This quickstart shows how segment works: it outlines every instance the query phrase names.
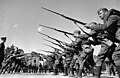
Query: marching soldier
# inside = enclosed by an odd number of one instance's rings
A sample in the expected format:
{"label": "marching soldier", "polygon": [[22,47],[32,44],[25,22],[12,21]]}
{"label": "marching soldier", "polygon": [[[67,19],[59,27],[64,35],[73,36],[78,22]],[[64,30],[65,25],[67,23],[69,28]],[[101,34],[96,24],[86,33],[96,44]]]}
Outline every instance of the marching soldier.
{"label": "marching soldier", "polygon": [[[91,46],[92,43],[89,39],[88,41],[89,35],[85,34],[80,34],[82,33],[78,30],[75,30],[74,32],[74,36],[76,39],[74,40],[76,41],[71,44],[64,44],[68,46],[74,47],[75,51],[76,53],[77,51],[77,54],[81,55],[78,57],[79,65],[79,69],[77,73],[78,78],[79,77],[82,77],[83,68],[85,67],[83,67],[85,62],[83,61],[86,61],[86,57],[90,57],[88,56],[92,54],[93,56],[93,48]],[[90,63],[93,68],[94,64],[94,61],[92,58],[91,62],[93,63]]]}
{"label": "marching soldier", "polygon": [[65,51],[64,57],[65,55],[65,59],[63,60],[64,70],[64,76],[68,76],[69,75],[69,71],[71,60],[72,62],[72,57],[70,51],[65,50],[64,53]]}
{"label": "marching soldier", "polygon": [[[93,48],[91,45],[91,42],[88,40],[87,40],[83,42],[82,45],[82,49],[83,49],[79,58],[79,64],[80,64],[78,76],[80,78],[82,78],[82,74],[84,70],[84,66],[89,69],[89,72],[91,70],[94,65],[93,54],[94,49]],[[90,66],[90,67],[89,68],[89,66]]]}
{"label": "marching soldier", "polygon": [[[120,30],[119,25],[120,27],[120,12],[114,9],[109,10],[105,8],[102,8],[97,11],[97,12],[100,18],[103,20],[104,24],[92,24],[90,25],[86,24],[88,25],[87,28],[90,28],[94,30],[102,30],[106,35],[104,36],[107,41],[106,42],[102,42],[101,47],[101,49],[97,57],[96,67],[96,71],[95,74],[96,78],[100,78],[101,68],[102,64],[106,57],[107,56],[109,47],[113,44],[111,43],[117,42],[119,44],[120,41],[120,35],[119,37]],[[120,57],[119,52],[120,54],[119,48],[120,50],[119,46],[118,44],[118,46],[115,51],[114,54],[112,51],[113,55],[113,59],[117,68],[117,72],[118,72],[120,78]]]}
{"label": "marching soldier", "polygon": [[61,67],[63,67],[62,60],[63,60],[60,54],[57,54],[59,50],[55,49],[55,53],[57,53],[53,55],[55,55],[55,60],[53,68],[54,70],[54,75],[58,75],[60,70],[63,72],[63,68]]}

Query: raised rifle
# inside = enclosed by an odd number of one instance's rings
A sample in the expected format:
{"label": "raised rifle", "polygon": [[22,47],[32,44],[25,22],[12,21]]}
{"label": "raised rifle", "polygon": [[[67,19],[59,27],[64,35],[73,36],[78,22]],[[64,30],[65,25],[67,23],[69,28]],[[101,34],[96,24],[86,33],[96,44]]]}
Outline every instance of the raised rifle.
{"label": "raised rifle", "polygon": [[67,43],[60,40],[56,39],[45,34],[40,32],[37,33],[39,33],[53,40],[54,40],[60,44],[63,43]]}
{"label": "raised rifle", "polygon": [[74,22],[74,23],[78,23],[84,25],[88,24],[77,20],[64,15],[54,11],[48,9],[43,7],[41,7],[41,8],[51,12],[61,16],[65,18]]}
{"label": "raised rifle", "polygon": [[[49,53],[55,54],[55,52],[44,50],[39,50],[42,51]],[[60,52],[59,54],[61,54]],[[57,53],[58,53],[58,52],[57,51]]]}
{"label": "raised rifle", "polygon": [[50,47],[54,49],[64,52],[65,51],[62,51],[62,50],[49,45],[45,44],[43,44]]}
{"label": "raised rifle", "polygon": [[[48,9],[43,7],[41,8],[51,12],[61,16],[65,18],[74,22],[84,33],[91,37],[92,37],[89,33],[85,32],[81,27],[76,24],[77,23],[84,25],[88,24],[83,22],[82,22],[72,18],[59,13]],[[68,37],[68,36],[67,35],[67,37]]]}
{"label": "raised rifle", "polygon": [[73,34],[65,31],[61,30],[51,27],[39,24],[41,26],[47,28],[52,29],[59,32],[66,34],[72,35],[73,37]]}
{"label": "raised rifle", "polygon": [[58,44],[49,40],[43,38],[44,40],[49,42],[60,47],[60,48],[65,49],[64,46],[63,46],[60,44]]}
{"label": "raised rifle", "polygon": [[49,53],[53,53],[52,54],[55,52],[44,50],[39,50],[42,51]]}
{"label": "raised rifle", "polygon": [[84,25],[88,24],[87,23],[79,21],[70,17],[64,15],[54,11],[48,9],[43,7],[40,7],[43,9],[56,14],[61,16],[65,18],[74,22],[84,33],[96,40],[98,39],[100,41],[106,41],[102,39],[104,38],[98,38],[93,36],[86,32],[80,27],[75,23],[78,23]]}

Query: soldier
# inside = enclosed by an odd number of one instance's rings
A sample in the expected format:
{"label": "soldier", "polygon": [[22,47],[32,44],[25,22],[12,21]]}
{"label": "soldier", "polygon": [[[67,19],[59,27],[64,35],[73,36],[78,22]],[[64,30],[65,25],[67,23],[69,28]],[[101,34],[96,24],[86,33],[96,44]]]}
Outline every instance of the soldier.
{"label": "soldier", "polygon": [[[76,58],[73,58],[75,53],[79,54],[79,52],[81,49],[81,39],[78,38],[78,37],[81,33],[81,31],[77,30],[76,29],[73,33],[73,35],[75,39],[75,41],[70,44],[64,43],[62,43],[68,47],[66,50],[68,50],[66,56],[67,56],[66,59],[66,63],[69,63],[67,65],[64,65],[68,67],[69,65],[69,71],[67,72],[69,72],[69,76],[72,76],[70,77],[74,76],[74,73],[73,68],[75,64]],[[66,74],[68,75],[68,73]],[[67,61],[67,59],[68,59],[68,60]],[[69,61],[70,61],[71,62],[69,62]]]}
{"label": "soldier", "polygon": [[109,75],[113,74],[115,77],[115,73],[114,66],[108,58],[106,58],[105,61],[106,70],[109,74]]}
{"label": "soldier", "polygon": [[69,71],[71,60],[72,62],[72,57],[70,53],[71,52],[66,50],[64,51],[65,55],[64,53],[65,59],[63,60],[64,70],[64,74],[62,75],[67,76],[69,75]]}
{"label": "soldier", "polygon": [[62,63],[62,59],[61,55],[57,54],[59,50],[55,49],[55,54],[56,52],[55,56],[55,60],[53,68],[54,70],[54,75],[55,75],[59,74],[59,70],[60,70],[64,69],[61,67],[63,67]]}
{"label": "soldier", "polygon": [[[78,76],[79,78],[82,78],[82,73],[84,71],[84,66],[90,70],[92,69],[90,67],[93,67],[94,66],[94,60],[93,60],[93,51],[94,51],[93,47],[91,46],[91,42],[89,40],[87,40],[82,43],[82,48],[83,49],[79,58],[79,64],[80,64],[80,67],[79,67],[79,73],[78,73]],[[89,67],[90,66],[90,67]]]}
{"label": "soldier", "polygon": [[[99,16],[103,21],[104,24],[95,24],[91,23],[93,24],[89,24],[85,25],[88,27],[86,28],[90,28],[94,30],[100,30],[105,31],[103,32],[107,35],[104,36],[107,41],[102,43],[101,45],[101,49],[97,57],[96,68],[96,78],[100,78],[101,68],[102,64],[106,57],[108,52],[107,52],[109,48],[113,42],[117,42],[119,44],[120,40],[120,35],[119,37],[120,30],[119,25],[120,27],[120,12],[114,9],[109,10],[105,8],[102,8],[97,11],[97,12]],[[118,45],[118,46],[113,54],[113,59],[116,65],[118,74],[119,74],[119,78],[120,76],[120,57],[119,53],[120,53],[119,49],[120,49],[119,47],[120,45]]]}
{"label": "soldier", "polygon": [[5,45],[4,43],[6,42],[6,37],[1,37],[2,42],[0,44],[0,69],[2,67],[2,63],[4,59],[4,55]]}
{"label": "soldier", "polygon": [[[77,52],[77,54],[79,54],[78,61],[79,61],[79,64],[77,63],[77,65],[79,65],[80,67],[79,67],[79,70],[78,70],[77,75],[78,77],[82,77],[83,67],[85,64],[84,64],[85,62],[84,61],[85,61],[87,56],[89,56],[89,54],[91,54],[92,53],[92,55],[93,55],[93,48],[91,47],[91,41],[87,39],[89,38],[89,35],[86,34],[81,34],[81,32],[79,30],[76,30],[74,32],[75,41],[73,43],[68,45],[68,44],[64,44],[68,46],[74,47],[76,53]],[[90,64],[91,64],[92,67],[94,66],[94,60],[92,59]],[[88,44],[85,43],[87,41]],[[87,47],[84,47],[84,46],[87,46]],[[88,54],[87,51],[89,51]],[[82,51],[82,54],[81,54]],[[90,42],[89,42],[90,41]],[[92,56],[93,57],[93,56]],[[86,65],[87,66],[87,65]],[[88,67],[89,67],[89,66]]]}

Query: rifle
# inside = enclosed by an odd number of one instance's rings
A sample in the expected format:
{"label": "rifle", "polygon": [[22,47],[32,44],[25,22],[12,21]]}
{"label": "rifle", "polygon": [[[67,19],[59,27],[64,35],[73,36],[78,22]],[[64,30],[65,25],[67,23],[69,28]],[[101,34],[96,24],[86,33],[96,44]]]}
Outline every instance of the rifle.
{"label": "rifle", "polygon": [[51,12],[61,16],[65,18],[74,22],[74,23],[78,23],[84,25],[88,24],[83,22],[82,22],[75,19],[71,18],[59,13],[48,9],[43,7],[40,7],[43,9]]}
{"label": "rifle", "polygon": [[[61,16],[67,19],[73,21],[77,26],[76,22],[77,23],[81,24],[84,25],[88,24],[77,20],[64,15],[54,11],[48,9],[43,7],[40,7],[43,9],[56,14]],[[78,26],[84,33],[91,37],[95,39],[97,39],[101,41],[106,41],[102,39],[104,38],[97,38],[84,31],[81,27]]]}
{"label": "rifle", "polygon": [[75,23],[80,30],[84,33],[88,35],[90,37],[94,37],[92,35],[86,32],[79,26]]}
{"label": "rifle", "polygon": [[[82,22],[72,18],[66,16],[57,12],[50,10],[46,8],[43,7],[41,8],[51,12],[61,16],[65,18],[74,22],[84,33],[91,37],[93,36],[91,35],[83,30],[83,29],[76,24],[77,23],[84,25],[88,24],[83,22]],[[67,37],[68,37],[68,36],[67,35]]]}
{"label": "rifle", "polygon": [[[23,58],[25,57],[25,55],[27,55],[27,53],[26,54],[17,54],[17,55],[11,56],[7,58],[7,60],[6,61],[9,61],[9,59],[17,58],[16,59],[22,57]],[[24,57],[23,57],[24,56]]]}
{"label": "rifle", "polygon": [[74,42],[67,34],[63,34],[68,38],[73,42]]}
{"label": "rifle", "polygon": [[48,37],[49,38],[54,40],[60,44],[63,43],[67,43],[54,38],[47,35],[43,33],[39,32],[37,32],[43,35]]}
{"label": "rifle", "polygon": [[39,24],[40,26],[44,27],[55,30],[56,31],[66,34],[72,35],[73,37],[73,34],[65,31],[61,30],[51,27]]}
{"label": "rifle", "polygon": [[[44,50],[39,50],[42,51],[49,53],[55,54],[55,52]],[[60,52],[59,54],[61,54]],[[57,53],[58,53],[58,52],[57,51]]]}
{"label": "rifle", "polygon": [[55,52],[44,50],[39,50],[42,51],[50,53],[54,53]]}
{"label": "rifle", "polygon": [[51,41],[43,38],[44,40],[49,42],[60,47],[60,48],[65,49],[64,46],[61,45]]}
{"label": "rifle", "polygon": [[54,49],[56,49],[60,51],[65,52],[63,51],[62,50],[49,45],[45,44],[43,44],[50,47]]}

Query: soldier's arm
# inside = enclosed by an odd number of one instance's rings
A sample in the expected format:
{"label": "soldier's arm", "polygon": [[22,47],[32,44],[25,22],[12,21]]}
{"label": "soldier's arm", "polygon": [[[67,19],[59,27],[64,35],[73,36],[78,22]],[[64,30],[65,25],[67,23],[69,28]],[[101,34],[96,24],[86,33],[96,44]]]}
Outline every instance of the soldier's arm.
{"label": "soldier's arm", "polygon": [[66,50],[70,52],[75,50],[76,49],[72,47],[70,48],[66,48]]}
{"label": "soldier's arm", "polygon": [[95,22],[90,22],[92,23],[88,23],[84,26],[88,29],[95,30],[103,29],[103,24],[98,24]]}
{"label": "soldier's arm", "polygon": [[68,47],[73,47],[74,46],[79,42],[75,41],[71,43],[70,44],[66,43],[63,44],[67,46]]}
{"label": "soldier's arm", "polygon": [[110,26],[112,26],[117,25],[117,24],[120,19],[120,17],[117,15],[112,15],[108,18],[108,22],[107,20],[104,25],[106,29],[107,28]]}
{"label": "soldier's arm", "polygon": [[74,47],[81,43],[82,39],[81,41],[81,38],[77,38],[77,39],[69,45],[72,47]]}
{"label": "soldier's arm", "polygon": [[120,21],[120,17],[117,15],[111,15],[108,19],[104,24],[94,24],[90,26],[90,29],[97,30],[103,30],[109,27],[110,26],[112,26],[117,25],[118,21],[119,19]]}
{"label": "soldier's arm", "polygon": [[65,42],[65,45],[69,47],[74,47],[78,45],[82,42],[82,39],[88,39],[90,37],[86,34],[81,34],[75,41],[70,44],[66,44]]}
{"label": "soldier's arm", "polygon": [[[86,34],[82,34],[78,37],[81,39],[88,39],[89,37],[90,36]],[[91,35],[90,32],[89,34]],[[79,42],[79,41],[78,40],[78,42]]]}

